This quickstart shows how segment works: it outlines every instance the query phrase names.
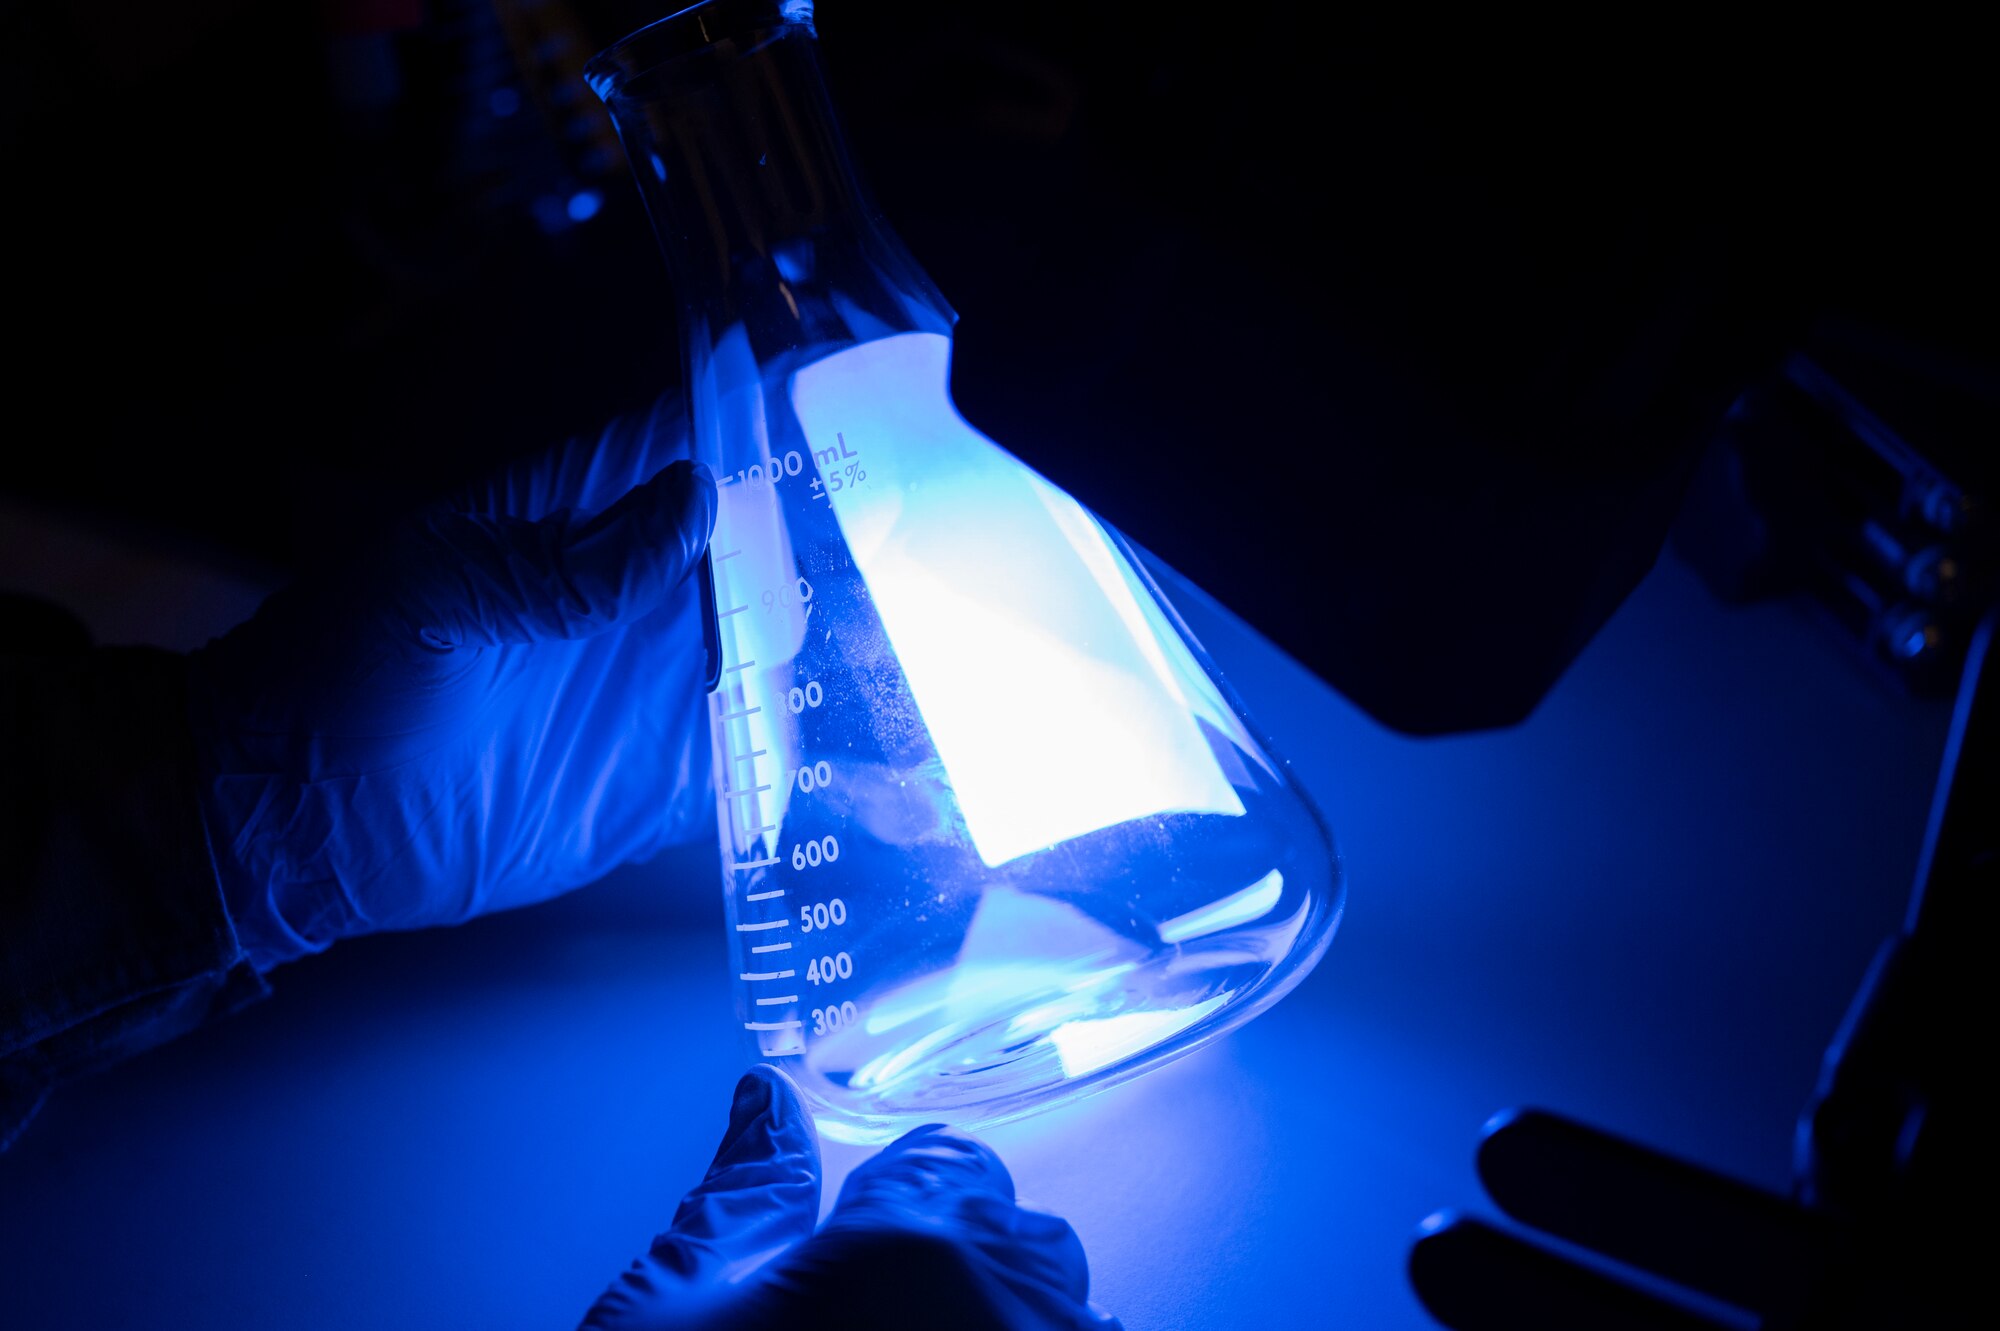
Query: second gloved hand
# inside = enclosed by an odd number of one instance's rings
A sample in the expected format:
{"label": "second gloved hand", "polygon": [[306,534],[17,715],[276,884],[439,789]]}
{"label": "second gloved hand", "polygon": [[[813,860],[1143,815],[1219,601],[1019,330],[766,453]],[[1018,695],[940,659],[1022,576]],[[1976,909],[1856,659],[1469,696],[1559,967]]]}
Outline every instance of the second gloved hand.
{"label": "second gloved hand", "polygon": [[201,767],[203,809],[230,914],[247,957],[260,971],[353,934],[450,923],[557,895],[705,826],[707,777],[697,565],[715,520],[714,480],[689,460],[680,407],[670,400],[414,515],[380,542],[273,595],[250,620],[193,656],[190,713]]}
{"label": "second gloved hand", "polygon": [[947,1327],[955,1331],[1117,1331],[1119,1322],[1089,1306],[1087,1262],[1080,1242],[1066,1221],[1017,1202],[1009,1172],[990,1148],[938,1125],[916,1128],[852,1171],[826,1224],[815,1231],[821,1196],[820,1156],[814,1126],[789,1079],[770,1065],[758,1065],[737,1086],[727,1131],[705,1179],[683,1201],[669,1230],[605,1292],[586,1317],[580,1331],[899,1331]]}

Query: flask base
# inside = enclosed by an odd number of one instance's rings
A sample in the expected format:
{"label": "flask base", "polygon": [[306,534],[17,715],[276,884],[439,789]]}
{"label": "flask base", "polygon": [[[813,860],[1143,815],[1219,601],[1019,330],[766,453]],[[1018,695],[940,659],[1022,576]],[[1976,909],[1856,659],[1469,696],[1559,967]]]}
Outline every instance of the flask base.
{"label": "flask base", "polygon": [[1210,940],[1147,955],[1099,955],[1056,966],[1046,962],[959,965],[903,990],[868,1020],[817,1043],[793,1070],[805,1088],[823,1137],[849,1143],[886,1142],[917,1124],[943,1122],[970,1129],[1011,1121],[1124,1081],[1151,1066],[1192,1051],[1271,1005],[1309,969],[1285,961],[1293,929]]}

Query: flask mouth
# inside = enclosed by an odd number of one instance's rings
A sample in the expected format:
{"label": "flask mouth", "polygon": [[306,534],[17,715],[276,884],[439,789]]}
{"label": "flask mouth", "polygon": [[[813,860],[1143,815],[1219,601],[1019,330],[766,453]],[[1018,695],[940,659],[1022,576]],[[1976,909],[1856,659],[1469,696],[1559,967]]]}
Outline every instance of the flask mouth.
{"label": "flask mouth", "polygon": [[606,103],[629,92],[636,81],[668,64],[727,42],[748,40],[752,47],[787,30],[802,30],[813,36],[814,0],[703,0],[633,32],[592,58],[583,69],[584,79]]}

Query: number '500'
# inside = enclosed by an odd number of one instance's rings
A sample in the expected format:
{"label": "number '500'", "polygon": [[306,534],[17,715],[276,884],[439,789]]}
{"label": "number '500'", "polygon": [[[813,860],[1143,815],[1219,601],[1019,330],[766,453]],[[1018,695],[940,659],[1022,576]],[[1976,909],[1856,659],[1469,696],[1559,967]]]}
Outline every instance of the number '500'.
{"label": "number '500'", "polygon": [[810,932],[844,924],[848,914],[844,901],[839,898],[833,898],[828,901],[800,907],[801,932]]}

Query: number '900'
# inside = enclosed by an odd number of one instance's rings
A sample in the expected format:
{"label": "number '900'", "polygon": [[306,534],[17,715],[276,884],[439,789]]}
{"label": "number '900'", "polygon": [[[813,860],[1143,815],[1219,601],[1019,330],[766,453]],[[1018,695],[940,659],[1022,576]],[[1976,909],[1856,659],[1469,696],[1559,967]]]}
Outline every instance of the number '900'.
{"label": "number '900'", "polygon": [[812,1009],[811,1014],[814,1024],[813,1035],[823,1035],[858,1021],[858,1010],[854,1002],[848,1001],[838,1005]]}

